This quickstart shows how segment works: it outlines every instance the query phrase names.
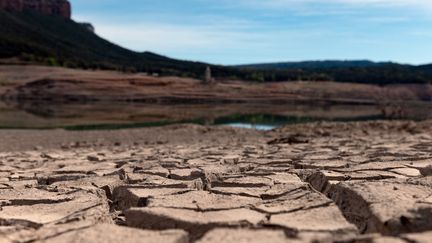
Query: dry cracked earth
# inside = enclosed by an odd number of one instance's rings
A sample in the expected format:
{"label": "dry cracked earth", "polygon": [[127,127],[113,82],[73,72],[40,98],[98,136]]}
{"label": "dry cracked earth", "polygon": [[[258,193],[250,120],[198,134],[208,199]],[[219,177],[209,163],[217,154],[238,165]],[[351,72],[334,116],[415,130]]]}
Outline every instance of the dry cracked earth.
{"label": "dry cracked earth", "polygon": [[[290,126],[267,132],[218,127],[206,127],[190,125],[111,132],[21,131],[1,131],[0,156],[0,242],[170,242],[174,243],[253,242],[432,242],[432,122],[366,122],[362,123],[320,123]],[[41,144],[32,149],[25,147],[27,143]],[[16,150],[9,149],[10,144],[21,144],[22,148],[16,145]]]}

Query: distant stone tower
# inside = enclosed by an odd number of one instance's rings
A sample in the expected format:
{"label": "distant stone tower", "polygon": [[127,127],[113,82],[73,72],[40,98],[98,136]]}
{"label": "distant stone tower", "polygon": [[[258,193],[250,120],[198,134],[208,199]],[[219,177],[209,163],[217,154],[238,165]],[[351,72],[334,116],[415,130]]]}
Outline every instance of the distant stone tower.
{"label": "distant stone tower", "polygon": [[213,82],[212,73],[211,74],[211,69],[208,65],[205,71],[204,82],[204,83],[209,84]]}

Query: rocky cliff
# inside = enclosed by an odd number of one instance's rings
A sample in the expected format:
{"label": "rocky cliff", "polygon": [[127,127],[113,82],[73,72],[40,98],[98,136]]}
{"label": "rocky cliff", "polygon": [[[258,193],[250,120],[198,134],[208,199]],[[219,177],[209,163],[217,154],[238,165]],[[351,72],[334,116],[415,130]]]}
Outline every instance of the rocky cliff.
{"label": "rocky cliff", "polygon": [[47,15],[51,15],[60,16],[66,18],[71,18],[71,4],[66,0],[0,0],[0,9],[4,9],[10,11],[35,11]]}

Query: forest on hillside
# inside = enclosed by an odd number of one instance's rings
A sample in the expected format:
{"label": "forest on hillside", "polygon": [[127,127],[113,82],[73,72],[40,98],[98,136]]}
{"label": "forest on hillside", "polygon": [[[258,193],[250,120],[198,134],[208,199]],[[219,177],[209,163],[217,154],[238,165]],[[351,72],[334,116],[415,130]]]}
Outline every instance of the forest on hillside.
{"label": "forest on hillside", "polygon": [[432,83],[432,65],[417,66],[403,65],[394,63],[350,62],[309,62],[237,66],[226,66],[214,65],[198,62],[178,60],[148,52],[139,53],[128,50],[101,38],[91,31],[84,25],[71,20],[53,16],[46,16],[31,12],[15,13],[0,10],[0,58],[18,58],[24,62],[55,66],[84,69],[92,69],[117,70],[125,72],[139,72],[156,73],[163,76],[171,75],[202,79],[207,66],[211,67],[214,78],[252,81],[257,82],[306,81],[329,81],[380,84],[380,85],[398,83]]}

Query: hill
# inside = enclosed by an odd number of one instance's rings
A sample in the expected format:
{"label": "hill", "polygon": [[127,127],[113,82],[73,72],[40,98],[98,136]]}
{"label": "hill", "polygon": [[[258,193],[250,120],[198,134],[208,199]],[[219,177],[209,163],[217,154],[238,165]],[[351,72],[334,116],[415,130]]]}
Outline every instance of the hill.
{"label": "hill", "polygon": [[421,65],[416,67],[416,69],[424,72],[430,74],[432,74],[432,64],[429,64],[425,65]]}
{"label": "hill", "polygon": [[333,68],[356,68],[375,67],[384,66],[392,63],[384,62],[374,62],[367,60],[342,61],[339,60],[326,60],[322,61],[312,61],[290,62],[283,62],[271,63],[257,64],[241,65],[237,65],[237,67],[245,68],[262,69],[282,69],[291,68],[310,69]]}
{"label": "hill", "polygon": [[263,64],[235,66],[226,66],[212,65],[200,62],[185,61],[173,59],[150,52],[137,53],[116,45],[98,36],[90,30],[88,24],[78,23],[62,16],[40,14],[34,11],[24,10],[22,11],[12,11],[0,10],[0,59],[16,58],[27,63],[83,69],[94,69],[117,70],[127,72],[139,72],[156,73],[163,76],[173,75],[182,77],[203,78],[206,67],[210,65],[214,77],[218,79],[243,80],[261,82],[299,81],[331,81],[375,84],[410,83],[432,83],[432,65],[416,66],[403,65],[392,63],[376,63],[368,61],[333,61]]}
{"label": "hill", "polygon": [[[40,63],[49,65],[88,69],[110,69],[135,72],[133,71],[156,73],[163,75],[174,75],[195,77],[204,74],[205,69],[208,64],[203,63],[177,60],[158,55],[150,52],[139,53],[128,50],[101,38],[89,30],[87,26],[59,16],[49,16],[30,11],[18,12],[11,12],[0,9],[0,58],[6,58],[17,57],[22,60],[34,63]],[[216,72],[220,69],[230,69],[212,65],[212,69]]]}
{"label": "hill", "polygon": [[381,84],[404,83],[431,83],[432,79],[432,65],[424,65],[420,66],[406,65],[389,62],[374,62],[366,60],[360,60],[356,61],[317,61],[295,62],[287,62],[258,64],[240,65],[234,66],[243,70],[256,71],[260,72],[263,77],[268,80],[269,77],[276,77],[273,79],[284,79],[288,80],[297,79],[309,81],[329,81],[363,83]]}

